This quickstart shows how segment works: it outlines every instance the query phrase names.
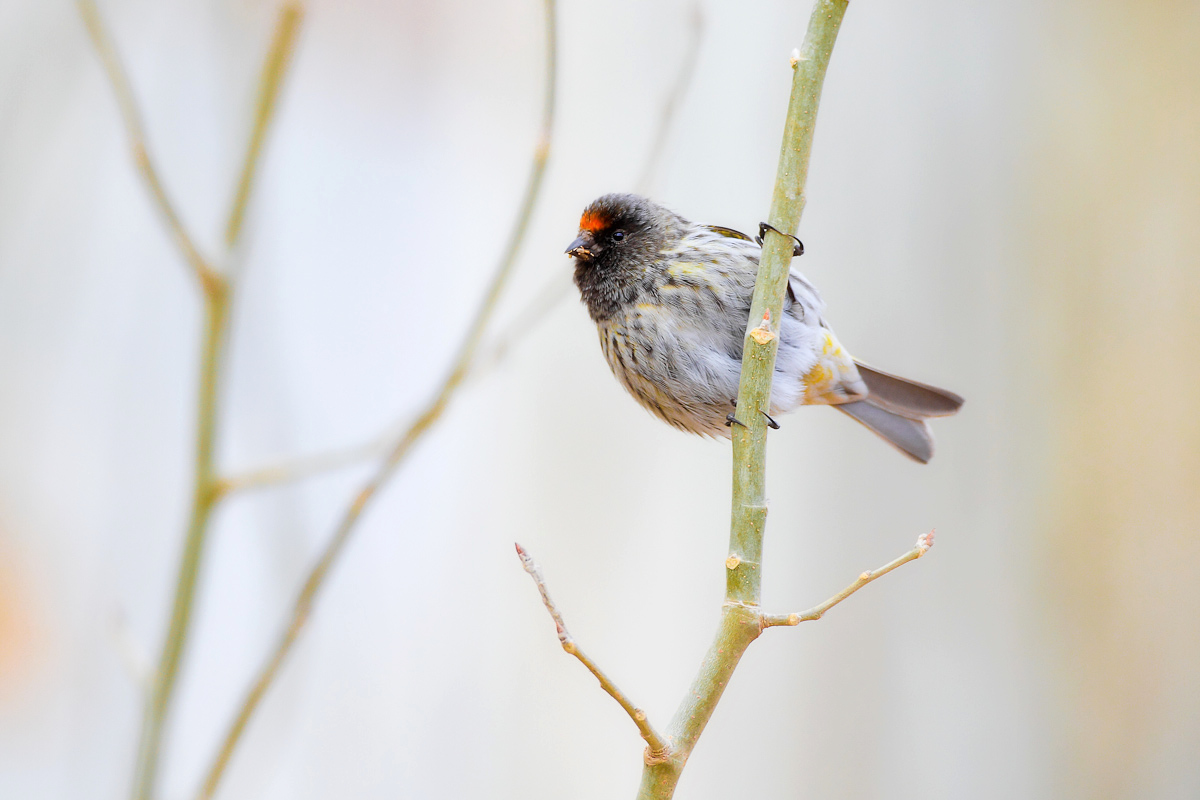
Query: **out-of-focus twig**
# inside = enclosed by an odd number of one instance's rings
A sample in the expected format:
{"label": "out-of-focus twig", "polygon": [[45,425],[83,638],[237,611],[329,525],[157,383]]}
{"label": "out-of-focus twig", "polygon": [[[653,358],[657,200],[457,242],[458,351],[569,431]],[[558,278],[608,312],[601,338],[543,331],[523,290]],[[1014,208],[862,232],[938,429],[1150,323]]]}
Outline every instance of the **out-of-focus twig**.
{"label": "out-of-focus twig", "polygon": [[[129,81],[109,33],[93,0],[78,0],[79,10],[114,90],[131,145],[136,166],[202,290],[204,309],[197,391],[194,476],[191,507],[175,584],[168,628],[146,700],[135,766],[132,795],[135,800],[148,800],[154,796],[165,723],[171,705],[188,636],[200,570],[210,520],[220,495],[215,459],[219,412],[221,368],[232,299],[232,286],[225,274],[218,270],[201,253],[167,193],[159,172],[150,155],[142,119]],[[289,2],[282,11],[259,90],[259,107],[239,189],[229,216],[231,233],[226,239],[230,249],[236,244],[262,146],[300,18],[299,4]]]}
{"label": "out-of-focus twig", "polygon": [[280,10],[272,42],[259,80],[254,120],[245,157],[226,224],[225,242],[231,250],[239,241],[253,184],[272,117],[277,106],[277,99],[293,55],[304,12],[303,5],[295,1],[285,3]]}
{"label": "out-of-focus twig", "polygon": [[897,568],[921,557],[934,545],[934,531],[929,533],[921,535],[913,548],[901,556],[875,570],[861,573],[856,580],[840,592],[818,605],[804,612],[781,615],[763,615],[762,620],[763,627],[786,626],[795,626],[802,622],[819,620],[827,611],[870,583]]}
{"label": "out-of-focus twig", "polygon": [[385,457],[398,435],[390,431],[387,435],[353,446],[295,458],[220,479],[217,490],[223,495],[232,493],[288,484],[366,462],[371,459]]}
{"label": "out-of-focus twig", "polygon": [[688,36],[683,57],[675,80],[662,106],[659,121],[652,144],[647,153],[642,171],[635,185],[639,193],[645,194],[650,190],[655,173],[661,165],[668,140],[668,135],[683,99],[687,94],[695,74],[704,30],[704,17],[701,4],[697,3],[692,6],[689,21]]}
{"label": "out-of-focus twig", "polygon": [[109,32],[93,0],[78,0],[78,8],[114,92],[127,134],[134,162],[148,189],[156,206],[163,217],[188,265],[206,293],[219,292],[222,282],[221,276],[199,249],[168,195],[158,170],[150,154],[144,126],[130,82]]}
{"label": "out-of-focus twig", "polygon": [[[649,191],[654,173],[661,164],[674,120],[694,77],[703,36],[704,20],[701,6],[698,2],[692,9],[684,55],[675,80],[664,101],[654,136],[639,178],[635,186],[638,193],[644,194]],[[531,333],[570,294],[572,287],[569,270],[564,267],[553,274],[506,326],[493,337],[491,344],[480,357],[476,376],[482,375],[502,362],[517,344]]]}
{"label": "out-of-focus twig", "polygon": [[465,339],[446,378],[430,402],[394,445],[384,463],[358,492],[304,582],[278,640],[239,706],[203,781],[197,797],[207,799],[214,795],[249,722],[291,651],[302,631],[329,573],[349,541],[366,507],[395,473],[415,444],[441,417],[453,396],[469,373],[484,333],[514,266],[540,195],[550,151],[555,116],[557,81],[557,29],[555,0],[544,0],[546,40],[545,87],[540,132],[526,189],[511,233],[481,306],[471,322]]}
{"label": "out-of-focus twig", "polygon": [[657,732],[649,721],[644,711],[636,707],[624,693],[578,646],[567,630],[563,618],[549,595],[541,570],[531,556],[520,544],[515,544],[516,550],[525,570],[535,582],[544,605],[554,621],[561,645],[565,651],[578,659],[599,682],[604,691],[614,698],[634,723],[647,744],[645,760],[648,764],[662,761],[668,753],[669,745]]}
{"label": "out-of-focus twig", "polygon": [[[377,456],[386,451],[386,443],[395,440],[391,435],[375,442],[288,460],[222,480],[221,492],[239,492],[288,483],[354,464]],[[483,376],[505,359],[513,347],[538,326],[570,292],[572,287],[569,271],[565,269],[554,274],[533,296],[508,324],[492,337],[489,343],[475,359],[467,379],[471,380]],[[645,192],[664,154],[673,122],[694,76],[703,34],[704,20],[701,7],[698,3],[692,9],[684,55],[675,80],[663,104],[655,134],[637,185],[639,192]]]}
{"label": "out-of-focus twig", "polygon": [[217,501],[215,456],[222,356],[227,333],[231,296],[226,279],[220,278],[219,291],[205,291],[204,322],[198,380],[195,445],[195,463],[191,510],[175,584],[170,619],[143,718],[132,795],[135,800],[150,800],[154,794],[165,723],[179,675],[179,669],[189,632],[200,568],[210,520]]}

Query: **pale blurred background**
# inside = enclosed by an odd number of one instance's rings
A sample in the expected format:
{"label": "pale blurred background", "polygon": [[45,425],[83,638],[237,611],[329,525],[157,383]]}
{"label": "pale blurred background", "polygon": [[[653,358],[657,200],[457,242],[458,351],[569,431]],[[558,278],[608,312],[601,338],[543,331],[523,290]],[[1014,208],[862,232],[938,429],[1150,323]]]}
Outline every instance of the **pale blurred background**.
{"label": "pale blurred background", "polygon": [[[960,417],[937,423],[938,456],[921,469],[831,410],[803,409],[771,437],[765,606],[779,612],[808,608],[937,527],[933,554],[869,587],[818,623],[771,631],[751,648],[686,770],[678,798],[1198,798],[1200,783],[1200,3],[1163,1],[851,3],[826,84],[812,165],[801,268],[822,289],[841,339],[865,361],[959,391],[968,401]],[[627,398],[606,369],[586,313],[573,297],[556,304],[497,368],[469,385],[365,519],[282,679],[269,695],[226,779],[221,798],[632,798],[644,746],[629,721],[559,644],[511,542],[531,549],[578,640],[664,728],[710,641],[721,600],[729,505],[729,447],[666,428]],[[131,164],[113,96],[72,2],[0,2],[0,797],[123,798],[129,790],[140,711],[138,671],[157,658],[188,507],[199,299]],[[369,439],[423,404],[443,374],[511,226],[536,138],[543,46],[540,2],[324,2],[310,3],[252,207],[229,364],[220,463],[231,472]],[[634,186],[687,45],[691,2],[562,2],[560,111],[547,185],[497,328],[569,265],[562,251],[589,199]],[[188,798],[318,548],[367,471],[357,468],[232,500],[218,510],[162,769],[161,797]],[[101,2],[128,67],[167,186],[206,249],[216,252],[277,7],[267,1]],[[689,217],[751,231],[767,212],[790,80],[787,57],[804,36],[808,3],[708,1],[698,64],[650,192]]]}

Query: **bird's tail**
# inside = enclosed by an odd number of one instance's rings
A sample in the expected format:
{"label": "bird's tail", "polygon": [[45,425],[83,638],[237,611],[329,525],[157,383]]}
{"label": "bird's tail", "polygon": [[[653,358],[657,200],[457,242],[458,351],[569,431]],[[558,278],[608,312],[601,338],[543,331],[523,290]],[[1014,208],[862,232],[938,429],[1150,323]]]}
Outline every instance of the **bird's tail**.
{"label": "bird's tail", "polygon": [[925,420],[929,418],[954,415],[962,405],[963,399],[952,392],[885,373],[857,362],[859,372],[869,391],[866,399],[834,406],[874,432],[911,458],[922,463],[927,463],[933,455],[933,440]]}

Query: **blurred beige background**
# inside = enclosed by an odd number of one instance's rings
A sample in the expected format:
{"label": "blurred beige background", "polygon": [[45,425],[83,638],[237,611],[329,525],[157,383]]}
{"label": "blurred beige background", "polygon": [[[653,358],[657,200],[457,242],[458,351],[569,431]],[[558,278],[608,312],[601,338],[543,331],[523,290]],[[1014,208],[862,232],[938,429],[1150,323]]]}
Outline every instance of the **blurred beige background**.
{"label": "blurred beige background", "polygon": [[[920,469],[832,411],[803,409],[771,438],[765,604],[774,612],[807,608],[938,528],[933,554],[868,588],[817,624],[770,632],[751,648],[686,770],[679,798],[1194,798],[1200,795],[1200,415],[1200,3],[1163,0],[1035,3],[853,2],[830,68],[814,152],[801,267],[822,290],[842,340],[865,360],[963,393],[964,413],[937,425],[938,457]],[[576,638],[664,726],[708,645],[721,599],[729,498],[729,448],[663,427],[626,397],[606,369],[584,310],[571,298],[550,310],[498,369],[470,384],[365,520],[284,676],[265,702],[223,786],[222,798],[631,798],[643,748],[631,724],[559,644],[511,545],[517,538],[536,555]],[[119,798],[128,794],[140,706],[137,676],[159,647],[187,506],[199,302],[131,166],[115,103],[72,3],[0,3],[0,797]],[[542,84],[539,2],[325,2],[311,3],[255,195],[230,357],[220,461],[230,472],[368,439],[423,403],[443,372],[509,230],[534,144]],[[687,42],[688,1],[564,3],[560,6],[561,109],[547,185],[500,324],[569,264],[561,253],[589,199],[634,185]],[[217,514],[163,771],[162,797],[190,797],[251,671],[257,667],[307,566],[365,472],[359,468],[229,501]],[[253,0],[174,3],[110,0],[101,4],[127,63],[168,188],[205,246],[216,252],[275,6]],[[686,216],[749,230],[766,215],[790,77],[786,57],[804,36],[808,3],[702,3],[706,24],[697,68],[651,192]]]}

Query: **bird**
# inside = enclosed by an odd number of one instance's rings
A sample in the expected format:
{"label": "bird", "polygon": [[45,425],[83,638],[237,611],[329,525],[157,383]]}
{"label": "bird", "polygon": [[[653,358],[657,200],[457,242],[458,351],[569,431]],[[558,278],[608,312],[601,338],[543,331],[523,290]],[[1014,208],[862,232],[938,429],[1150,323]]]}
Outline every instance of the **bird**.
{"label": "bird", "polygon": [[[574,282],[598,332],[602,352],[615,377],[641,405],[672,426],[698,435],[729,438],[731,423],[743,424],[734,414],[746,331],[762,242],[728,227],[695,223],[648,198],[634,194],[616,193],[601,196],[583,210],[577,235],[565,252],[574,259]],[[774,417],[805,405],[829,405],[856,420],[916,462],[927,463],[933,455],[933,441],[926,419],[956,414],[964,400],[952,392],[884,372],[851,357],[825,320],[825,305],[814,285],[791,268],[778,332],[779,342],[768,409],[761,410],[774,428]],[[804,251],[798,240],[794,255]]]}

